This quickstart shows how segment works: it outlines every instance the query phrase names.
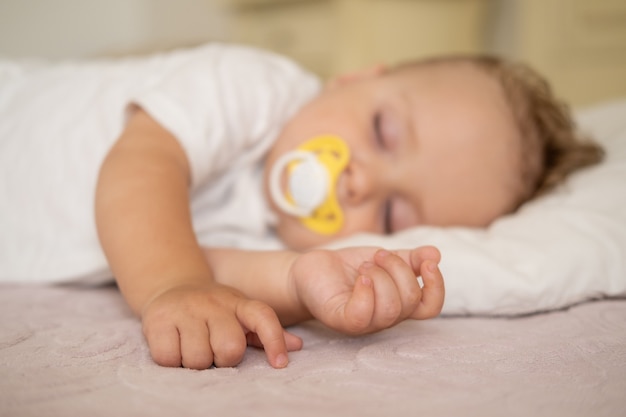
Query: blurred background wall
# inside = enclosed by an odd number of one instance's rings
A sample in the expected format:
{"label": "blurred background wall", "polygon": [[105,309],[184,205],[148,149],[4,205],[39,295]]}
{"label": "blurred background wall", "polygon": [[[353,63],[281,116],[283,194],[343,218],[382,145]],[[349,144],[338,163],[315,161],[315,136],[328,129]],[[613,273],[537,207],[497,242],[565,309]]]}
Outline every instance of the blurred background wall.
{"label": "blurred background wall", "polygon": [[626,97],[626,1],[620,0],[0,0],[0,55],[15,57],[34,56],[50,58],[83,58],[143,53],[213,41],[234,41],[252,44],[288,55],[325,78],[353,69],[378,63],[392,64],[403,60],[445,53],[489,52],[528,62],[547,76],[559,94],[575,105],[584,105],[617,97]]}
{"label": "blurred background wall", "polygon": [[224,8],[219,5],[220,0],[0,0],[0,54],[15,56],[39,56],[49,58],[78,58],[148,52],[207,41],[224,39],[227,35],[228,20]]}

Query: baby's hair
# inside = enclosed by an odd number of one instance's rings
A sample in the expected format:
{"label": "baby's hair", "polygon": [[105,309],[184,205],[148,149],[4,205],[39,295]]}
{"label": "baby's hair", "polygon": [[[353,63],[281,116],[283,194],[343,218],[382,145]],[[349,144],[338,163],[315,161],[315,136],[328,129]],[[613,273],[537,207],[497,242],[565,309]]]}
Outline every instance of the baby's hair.
{"label": "baby's hair", "polygon": [[530,67],[522,63],[511,62],[492,56],[482,56],[472,59],[478,66],[494,76],[501,84],[513,112],[524,142],[522,159],[525,190],[522,201],[544,194],[562,182],[574,171],[600,162],[604,154],[602,148],[581,133],[574,122],[569,106],[554,95],[548,82]]}
{"label": "baby's hair", "polygon": [[529,200],[546,193],[564,181],[574,171],[600,162],[604,155],[603,149],[589,138],[581,134],[573,120],[570,108],[563,102],[555,97],[549,84],[544,78],[528,66],[522,63],[508,61],[499,57],[487,55],[460,55],[434,58],[400,65],[396,70],[416,65],[443,63],[470,63],[483,70],[496,79],[502,87],[521,134],[522,144],[521,166],[522,170],[522,189],[516,207]]}

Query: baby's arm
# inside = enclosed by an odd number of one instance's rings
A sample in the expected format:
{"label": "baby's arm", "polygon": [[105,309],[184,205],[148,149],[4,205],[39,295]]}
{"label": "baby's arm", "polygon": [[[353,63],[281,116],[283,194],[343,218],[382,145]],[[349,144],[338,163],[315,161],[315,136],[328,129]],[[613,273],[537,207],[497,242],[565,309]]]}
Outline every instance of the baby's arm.
{"label": "baby's arm", "polygon": [[232,366],[241,361],[247,342],[258,337],[265,348],[269,362],[276,367],[287,366],[287,349],[299,349],[301,342],[297,337],[285,333],[272,309],[262,302],[249,300],[235,289],[215,282],[211,268],[197,243],[190,216],[188,189],[190,182],[190,169],[184,152],[174,137],[142,110],[137,110],[131,118],[125,130],[107,157],[101,168],[96,195],[96,220],[101,243],[123,295],[130,306],[142,319],[143,329],[153,357],[160,365],[205,368],[214,363],[218,366]]}
{"label": "baby's arm", "polygon": [[[237,288],[247,296],[265,302],[275,310],[284,326],[315,317],[328,326],[348,334],[361,334],[374,332],[391,326],[407,318],[425,319],[437,316],[442,309],[445,293],[443,278],[437,265],[440,260],[440,253],[435,247],[425,246],[410,250],[388,251],[371,247],[356,247],[337,250],[316,250],[300,254],[286,251],[270,252],[249,252],[232,249],[206,249],[206,255],[214,269],[216,281]],[[425,286],[419,286],[416,276],[421,276]]]}

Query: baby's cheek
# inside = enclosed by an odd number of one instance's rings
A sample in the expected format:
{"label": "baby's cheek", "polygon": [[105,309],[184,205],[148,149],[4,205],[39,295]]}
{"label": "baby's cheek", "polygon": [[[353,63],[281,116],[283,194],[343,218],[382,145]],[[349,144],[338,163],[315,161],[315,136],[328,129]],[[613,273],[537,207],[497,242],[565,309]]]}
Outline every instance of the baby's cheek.
{"label": "baby's cheek", "polygon": [[403,230],[420,225],[421,223],[421,219],[417,209],[405,200],[399,200],[393,202],[392,223],[392,230],[395,232]]}

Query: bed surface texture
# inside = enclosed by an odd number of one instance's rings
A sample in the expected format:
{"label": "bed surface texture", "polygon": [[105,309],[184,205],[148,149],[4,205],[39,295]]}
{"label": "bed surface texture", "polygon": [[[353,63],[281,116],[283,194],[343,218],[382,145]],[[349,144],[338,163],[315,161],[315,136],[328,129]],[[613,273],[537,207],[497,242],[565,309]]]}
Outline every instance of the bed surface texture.
{"label": "bed surface texture", "polygon": [[239,367],[199,371],[158,367],[150,358],[138,320],[132,315],[115,286],[90,288],[71,286],[58,287],[1,285],[0,294],[0,416],[327,416],[408,416],[623,416],[626,404],[626,300],[606,300],[583,303],[565,310],[514,318],[474,317],[446,317],[428,321],[404,322],[394,328],[366,337],[350,338],[334,333],[311,320],[292,329],[305,340],[303,351],[292,353],[289,368],[277,371],[268,366],[262,351],[250,348]]}

